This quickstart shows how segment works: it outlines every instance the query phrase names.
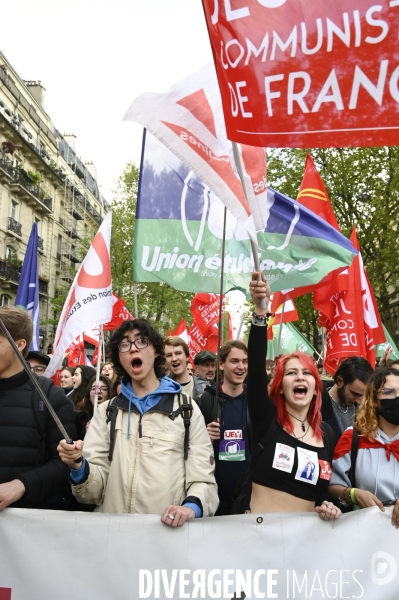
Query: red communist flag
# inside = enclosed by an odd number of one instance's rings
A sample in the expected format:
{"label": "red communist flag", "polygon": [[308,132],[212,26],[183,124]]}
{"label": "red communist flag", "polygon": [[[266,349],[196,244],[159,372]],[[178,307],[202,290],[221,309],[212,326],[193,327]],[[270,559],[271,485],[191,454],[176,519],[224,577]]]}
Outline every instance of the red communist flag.
{"label": "red communist flag", "polygon": [[397,37],[398,0],[382,0],[377,4],[372,0],[339,0],[320,2],[305,0],[202,0],[209,35],[222,98],[224,115],[228,138],[240,143],[265,147],[327,147],[396,145],[399,124],[398,101]]}
{"label": "red communist flag", "polygon": [[[366,279],[360,253],[348,269],[346,275],[348,284],[347,289],[333,294],[330,298],[332,320],[325,315],[320,316],[320,324],[326,327],[326,342],[327,350],[325,362],[325,369],[333,375],[342,361],[349,356],[361,356],[367,359],[374,368],[375,362],[375,345],[374,334],[379,337],[379,315],[375,311],[373,302],[371,298],[371,287],[366,290]],[[351,242],[358,247],[355,228],[352,229]]]}
{"label": "red communist flag", "polygon": [[[217,334],[217,330],[216,326],[219,320],[220,297],[216,294],[202,293],[196,293],[191,304],[190,310],[197,325],[203,334],[207,336]],[[224,305],[225,300],[223,295],[222,302],[222,312],[221,319],[223,319]]]}
{"label": "red communist flag", "polygon": [[193,361],[196,354],[204,350],[209,350],[212,352],[217,353],[217,335],[210,334],[212,335],[203,334],[200,328],[194,319],[191,327],[187,330],[188,334],[190,354],[190,359]]}
{"label": "red communist flag", "polygon": [[307,153],[303,178],[298,192],[297,201],[304,206],[325,220],[338,231],[340,230],[333,208],[323,181],[315,165],[311,155]]}

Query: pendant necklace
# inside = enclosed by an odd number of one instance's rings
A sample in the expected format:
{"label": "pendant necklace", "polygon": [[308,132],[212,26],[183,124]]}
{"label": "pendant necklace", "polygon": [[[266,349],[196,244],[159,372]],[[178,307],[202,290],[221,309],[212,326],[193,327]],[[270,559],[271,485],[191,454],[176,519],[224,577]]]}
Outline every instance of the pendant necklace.
{"label": "pendant necklace", "polygon": [[[307,415],[306,418],[303,420],[302,420],[296,417],[287,411],[287,412],[289,415],[290,416],[301,423],[302,431],[305,432],[305,423],[307,420]],[[309,430],[309,425],[308,428]],[[301,438],[296,438],[299,439]]]}
{"label": "pendant necklace", "polygon": [[331,388],[327,390],[331,401],[332,402],[334,403],[333,406],[335,405],[342,414],[346,414],[348,411],[349,406],[345,405],[345,409],[342,409],[339,403],[337,403],[330,393]]}
{"label": "pendant necklace", "polygon": [[299,437],[300,436],[296,436],[296,435],[293,431],[292,434],[296,439],[300,441],[301,440],[305,437],[309,430],[310,425],[308,423],[308,426],[306,430],[306,432],[304,429],[304,433],[303,435]]}

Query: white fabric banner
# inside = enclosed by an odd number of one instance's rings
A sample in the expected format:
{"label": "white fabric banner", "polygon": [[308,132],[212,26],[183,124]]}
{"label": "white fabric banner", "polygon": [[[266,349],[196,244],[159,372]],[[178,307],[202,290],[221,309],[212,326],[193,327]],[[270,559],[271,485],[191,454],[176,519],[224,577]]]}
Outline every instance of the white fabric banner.
{"label": "white fabric banner", "polygon": [[110,246],[112,219],[112,213],[108,212],[91,244],[87,254],[76,275],[64,305],[59,321],[54,341],[53,355],[44,375],[50,378],[61,365],[63,354],[82,332],[92,327],[106,323],[111,320],[113,303],[112,294],[112,284],[110,254]]}
{"label": "white fabric banner", "polygon": [[377,507],[346,515],[334,522],[324,522],[314,513],[253,515],[197,519],[178,529],[172,529],[162,524],[158,515],[115,515],[92,513],[7,509],[0,513],[0,600],[135,600],[141,598],[242,598],[278,598],[282,599],[361,598],[367,600],[398,600],[399,533],[391,524],[391,507],[382,514]]}

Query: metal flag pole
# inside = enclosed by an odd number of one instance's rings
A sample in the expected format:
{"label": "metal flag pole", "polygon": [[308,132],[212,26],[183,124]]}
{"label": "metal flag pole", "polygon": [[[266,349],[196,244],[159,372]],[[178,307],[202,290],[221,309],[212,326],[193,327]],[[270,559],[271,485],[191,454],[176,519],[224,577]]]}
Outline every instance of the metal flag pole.
{"label": "metal flag pole", "polygon": [[242,314],[240,321],[239,327],[237,332],[236,339],[239,340],[243,324],[245,316],[245,310]]}
{"label": "metal flag pole", "polygon": [[22,355],[2,320],[0,318],[0,329],[10,344],[21,363],[33,386],[47,407],[57,426],[65,440],[72,445],[73,442],[61,421],[57,415],[48,399],[41,388],[36,378],[31,371],[29,366]]}
{"label": "metal flag pole", "polygon": [[281,320],[279,326],[278,344],[277,349],[277,355],[278,357],[280,353],[280,349],[282,330],[283,322],[285,306],[285,302],[283,303],[281,314]]}
{"label": "metal flag pole", "polygon": [[138,319],[138,306],[137,287],[137,282],[134,282],[134,302],[135,318]]}
{"label": "metal flag pole", "polygon": [[[248,199],[246,191],[245,182],[241,158],[237,143],[232,141],[233,152],[238,174],[240,179],[247,202],[248,202]],[[261,281],[260,267],[259,263],[258,250],[256,245],[251,238],[250,242],[251,242],[252,251],[254,262],[255,270],[259,273],[258,277],[258,281]],[[267,311],[267,307],[265,299],[260,300],[260,306]]]}
{"label": "metal flag pole", "polygon": [[96,368],[95,394],[94,399],[94,403],[93,414],[95,414],[98,407],[98,396],[99,390],[100,372],[102,356],[103,329],[103,325],[100,325],[99,330],[98,348],[98,352]]}
{"label": "metal flag pole", "polygon": [[[224,265],[225,243],[226,226],[227,214],[227,209],[225,205],[224,210],[223,232],[222,245],[221,259],[220,276],[220,281],[219,304],[219,318],[218,325],[217,348],[217,354],[216,377],[216,405],[218,405],[219,381],[219,370],[220,348],[221,333],[222,321],[221,317],[223,302],[223,294],[224,272]],[[220,416],[218,410],[218,417]]]}

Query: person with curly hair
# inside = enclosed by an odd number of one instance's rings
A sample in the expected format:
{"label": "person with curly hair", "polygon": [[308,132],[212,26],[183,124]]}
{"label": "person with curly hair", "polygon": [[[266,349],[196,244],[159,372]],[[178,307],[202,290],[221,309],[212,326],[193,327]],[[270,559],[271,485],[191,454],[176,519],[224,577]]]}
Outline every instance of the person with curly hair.
{"label": "person with curly hair", "polygon": [[367,385],[363,401],[357,412],[354,428],[347,429],[341,437],[335,449],[333,464],[333,474],[329,490],[330,495],[342,504],[362,508],[377,506],[384,512],[384,505],[394,505],[392,524],[399,528],[399,370],[391,367],[382,367],[375,370]]}
{"label": "person with curly hair", "polygon": [[182,385],[164,376],[164,342],[158,332],[144,318],[125,322],[113,334],[108,346],[109,354],[118,375],[122,377],[121,392],[111,403],[102,403],[96,411],[84,440],[78,440],[71,444],[61,441],[58,450],[62,461],[69,465],[73,493],[79,502],[97,505],[96,511],[115,513],[160,514],[162,523],[170,527],[180,527],[189,519],[214,515],[218,505],[217,487],[215,483],[213,449],[198,405],[182,400]]}

